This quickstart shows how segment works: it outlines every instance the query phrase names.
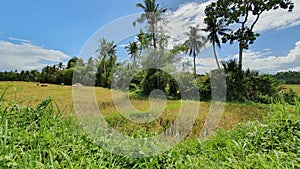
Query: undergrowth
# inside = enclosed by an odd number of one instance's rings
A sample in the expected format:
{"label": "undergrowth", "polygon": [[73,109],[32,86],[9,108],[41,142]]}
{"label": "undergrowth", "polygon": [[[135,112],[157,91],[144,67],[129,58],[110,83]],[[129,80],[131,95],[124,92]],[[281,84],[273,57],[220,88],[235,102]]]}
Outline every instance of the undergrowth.
{"label": "undergrowth", "polygon": [[202,140],[198,138],[194,138],[183,141],[173,149],[160,155],[146,158],[134,159],[116,155],[102,149],[93,142],[82,130],[76,118],[71,115],[67,117],[55,109],[51,99],[47,99],[35,107],[28,107],[22,108],[15,104],[3,99],[5,93],[4,89],[0,93],[0,168],[281,168],[300,168],[300,105],[297,101],[293,112],[287,111],[286,105],[282,104],[272,104],[270,113],[260,121],[256,121],[239,124],[234,130],[219,130],[207,140]]}

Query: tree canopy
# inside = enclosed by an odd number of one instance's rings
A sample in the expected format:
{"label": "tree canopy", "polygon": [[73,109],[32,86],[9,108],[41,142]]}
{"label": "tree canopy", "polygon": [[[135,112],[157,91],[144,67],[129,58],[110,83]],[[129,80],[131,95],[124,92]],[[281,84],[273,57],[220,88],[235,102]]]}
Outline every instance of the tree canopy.
{"label": "tree canopy", "polygon": [[[243,50],[249,49],[249,45],[254,43],[254,42],[259,35],[259,33],[254,32],[254,28],[263,13],[271,10],[275,10],[279,8],[288,9],[288,11],[292,11],[294,7],[293,1],[289,0],[219,0],[212,3],[206,7],[205,12],[206,16],[205,20],[208,21],[205,23],[209,26],[216,22],[222,22],[219,26],[228,28],[227,33],[222,35],[222,42],[225,43],[228,41],[232,44],[237,40],[239,47],[239,59],[238,63],[241,68],[242,64]],[[209,21],[216,21],[214,22],[207,22]]]}

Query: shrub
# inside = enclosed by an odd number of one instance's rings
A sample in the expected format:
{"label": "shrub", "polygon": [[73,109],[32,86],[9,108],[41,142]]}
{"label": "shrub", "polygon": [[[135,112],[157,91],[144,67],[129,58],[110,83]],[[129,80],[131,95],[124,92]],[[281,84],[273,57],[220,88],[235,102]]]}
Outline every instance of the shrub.
{"label": "shrub", "polygon": [[298,95],[293,89],[289,88],[290,89],[280,91],[277,96],[281,101],[289,104],[295,105],[296,100],[297,101],[300,101],[300,97]]}

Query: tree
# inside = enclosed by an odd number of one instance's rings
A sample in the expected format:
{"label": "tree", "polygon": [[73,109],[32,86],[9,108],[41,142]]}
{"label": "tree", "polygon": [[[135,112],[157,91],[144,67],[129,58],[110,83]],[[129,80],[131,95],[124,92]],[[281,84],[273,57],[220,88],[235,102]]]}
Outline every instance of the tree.
{"label": "tree", "polygon": [[134,27],[136,24],[137,23],[135,22],[142,23],[146,20],[149,25],[149,31],[151,34],[151,35],[152,44],[155,50],[157,47],[156,40],[157,42],[156,32],[155,34],[156,30],[157,22],[161,20],[161,17],[162,13],[165,13],[167,9],[165,8],[160,8],[159,4],[156,3],[156,0],[144,0],[144,4],[140,3],[136,4],[136,6],[143,9],[144,11],[144,13],[133,23]]}
{"label": "tree", "polygon": [[[109,77],[109,67],[107,67],[107,64],[110,64],[110,69],[111,75],[117,59],[116,52],[116,46],[114,43],[114,41],[109,42],[104,38],[103,38],[99,40],[100,45],[98,50],[95,51],[98,52],[99,52],[99,58],[100,62],[97,67],[98,68],[97,73],[97,80],[98,80],[97,84],[102,86],[104,87],[108,87],[109,85],[108,79]],[[104,76],[104,80],[103,81],[102,76]]]}
{"label": "tree", "polygon": [[[279,9],[277,8],[287,9],[291,12],[294,7],[294,5],[291,0],[218,0],[217,2],[213,2],[207,6],[205,10],[206,18],[214,17],[211,19],[218,21],[223,20],[225,24],[230,31],[222,36],[222,42],[225,43],[229,40],[232,45],[236,40],[239,45],[239,59],[238,64],[240,68],[242,68],[242,64],[243,50],[249,49],[249,45],[254,43],[254,42],[259,35],[258,33],[253,32],[254,27],[262,14],[267,11],[274,10]],[[233,27],[237,27],[237,29],[233,29]]]}
{"label": "tree", "polygon": [[138,50],[139,50],[137,42],[129,42],[129,45],[125,47],[127,50],[129,55],[130,53],[131,57],[132,61],[133,59],[133,68],[135,69],[137,67],[137,63],[136,59],[137,61]]}
{"label": "tree", "polygon": [[107,45],[107,54],[110,60],[111,68],[111,72],[113,72],[113,70],[115,63],[117,59],[116,52],[116,44],[115,46],[114,41],[110,41],[112,42],[108,42]]}
{"label": "tree", "polygon": [[[99,58],[100,62],[98,66],[98,71],[97,74],[98,72],[97,80],[98,78],[101,82],[102,80],[102,74],[104,74],[104,81],[103,85],[105,86],[107,81],[107,77],[106,64],[107,50],[108,52],[107,46],[107,42],[105,38],[103,38],[99,40],[100,45],[98,50],[95,51],[98,52],[99,52]],[[100,83],[99,85],[101,85]]]}
{"label": "tree", "polygon": [[217,19],[214,15],[207,13],[206,9],[205,11],[206,15],[209,15],[204,19],[204,23],[208,26],[204,29],[201,30],[205,31],[210,33],[209,34],[207,37],[208,40],[212,43],[214,54],[218,69],[220,69],[220,66],[216,52],[216,44],[220,49],[221,47],[221,43],[218,35],[225,35],[225,32],[228,30],[225,26],[222,19],[218,20]]}
{"label": "tree", "polygon": [[59,62],[59,64],[57,66],[60,71],[63,70],[65,65],[64,66],[62,62]]}
{"label": "tree", "polygon": [[148,48],[149,44],[149,36],[142,31],[142,29],[140,29],[140,33],[137,35],[137,39],[139,47],[140,55],[139,53],[140,57],[139,55],[140,58],[143,50]]}
{"label": "tree", "polygon": [[196,77],[196,57],[200,52],[201,48],[205,47],[205,42],[206,44],[207,40],[204,36],[198,34],[199,29],[198,26],[194,27],[191,26],[189,32],[185,33],[188,37],[188,41],[187,39],[184,43],[184,45],[188,46],[189,56],[193,55],[194,72],[193,70],[193,72]]}
{"label": "tree", "polygon": [[83,66],[84,64],[83,60],[79,58],[75,57],[73,57],[68,61],[66,69],[74,68],[76,65],[77,64],[79,66]]}
{"label": "tree", "polygon": [[96,68],[95,64],[95,60],[91,57],[89,58],[84,70],[84,74],[85,76],[83,77],[84,81],[84,85],[93,86],[95,82],[95,77],[94,79],[96,71],[95,68]]}
{"label": "tree", "polygon": [[30,73],[30,81],[35,82],[37,82],[39,78],[40,74],[41,73],[37,70],[31,70]]}

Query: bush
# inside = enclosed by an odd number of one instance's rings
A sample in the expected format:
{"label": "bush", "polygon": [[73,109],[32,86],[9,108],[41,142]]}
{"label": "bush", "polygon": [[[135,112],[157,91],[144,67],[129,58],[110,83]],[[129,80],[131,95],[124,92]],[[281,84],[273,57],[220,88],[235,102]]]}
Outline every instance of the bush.
{"label": "bush", "polygon": [[296,92],[290,88],[289,89],[280,91],[277,96],[281,101],[289,104],[295,105],[296,101],[300,101],[300,98]]}
{"label": "bush", "polygon": [[227,92],[227,101],[235,101],[242,102],[249,101],[263,103],[271,103],[272,99],[277,96],[277,91],[279,84],[280,86],[281,81],[275,80],[272,76],[268,75],[261,75],[256,71],[247,70],[245,71],[240,68],[235,60],[230,60],[226,62],[222,62],[223,67],[226,74]]}

